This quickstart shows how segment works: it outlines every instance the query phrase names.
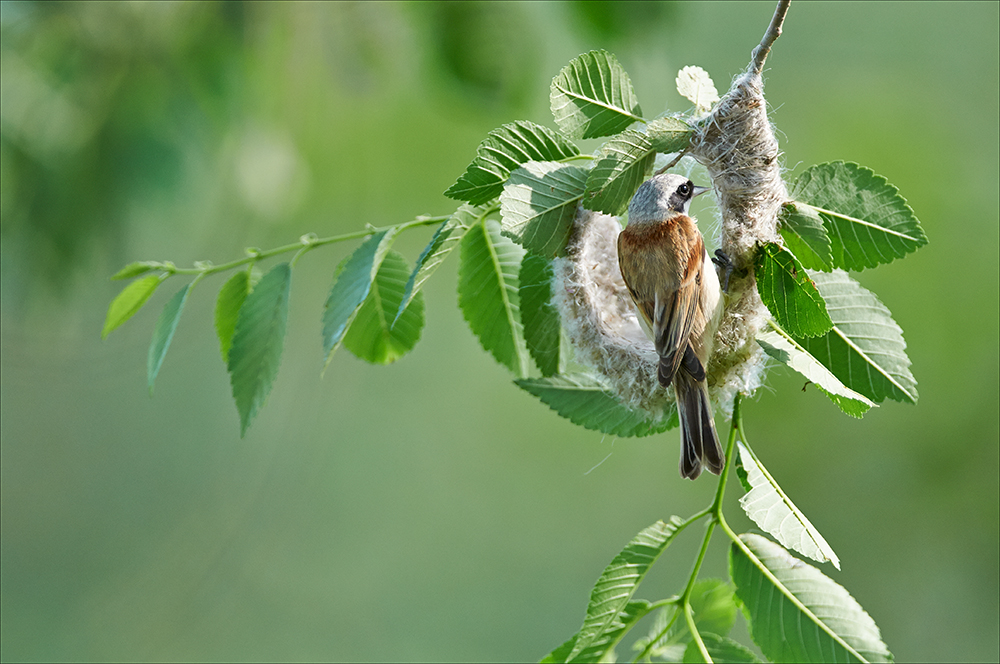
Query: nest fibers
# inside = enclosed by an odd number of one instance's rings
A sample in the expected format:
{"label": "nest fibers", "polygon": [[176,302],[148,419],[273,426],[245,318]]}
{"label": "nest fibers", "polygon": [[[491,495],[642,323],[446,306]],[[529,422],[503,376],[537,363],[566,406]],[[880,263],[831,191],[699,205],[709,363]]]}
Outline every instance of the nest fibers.
{"label": "nest fibers", "polygon": [[[722,247],[735,265],[708,369],[709,390],[716,407],[730,416],[735,393],[751,394],[762,382],[767,358],[754,339],[770,316],[759,297],[753,273],[753,257],[757,243],[781,242],[776,229],[778,213],[788,194],[778,164],[779,148],[767,116],[761,74],[750,71],[737,78],[729,92],[706,118],[699,123],[687,153],[708,168],[722,217]],[[619,270],[616,244],[621,227],[616,218],[580,208],[567,245],[567,257],[554,261],[553,295],[579,362],[598,372],[621,401],[659,420],[674,399],[673,390],[661,389],[656,378],[658,358],[654,348],[639,326],[637,315]]]}

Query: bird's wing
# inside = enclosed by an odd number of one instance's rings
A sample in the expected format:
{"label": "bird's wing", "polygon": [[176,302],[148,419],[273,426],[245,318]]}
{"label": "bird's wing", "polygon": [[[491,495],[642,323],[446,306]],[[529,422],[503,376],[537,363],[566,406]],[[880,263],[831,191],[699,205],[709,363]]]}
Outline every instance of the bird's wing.
{"label": "bird's wing", "polygon": [[[689,350],[689,339],[698,311],[701,286],[700,281],[705,252],[703,241],[699,233],[695,233],[690,239],[688,256],[680,282],[675,289],[657,293],[653,313],[654,344],[660,357],[659,379],[662,385],[669,385],[676,371],[683,361],[687,363],[697,359]],[[693,356],[685,361],[686,354]]]}

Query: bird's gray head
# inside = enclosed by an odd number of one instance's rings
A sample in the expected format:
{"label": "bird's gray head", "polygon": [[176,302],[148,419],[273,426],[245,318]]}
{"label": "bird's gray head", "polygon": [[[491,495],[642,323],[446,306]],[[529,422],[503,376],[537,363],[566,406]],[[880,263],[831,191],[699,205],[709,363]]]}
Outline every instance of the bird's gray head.
{"label": "bird's gray head", "polygon": [[688,214],[690,203],[693,197],[710,190],[709,188],[695,186],[688,178],[677,174],[666,173],[654,176],[642,184],[636,192],[629,205],[629,223],[654,223],[661,222],[677,214]]}

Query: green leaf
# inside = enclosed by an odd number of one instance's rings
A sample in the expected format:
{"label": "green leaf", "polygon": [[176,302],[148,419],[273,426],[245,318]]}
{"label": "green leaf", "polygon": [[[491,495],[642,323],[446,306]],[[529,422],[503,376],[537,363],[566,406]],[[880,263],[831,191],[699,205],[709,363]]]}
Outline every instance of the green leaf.
{"label": "green leaf", "polygon": [[613,54],[603,50],[598,50],[582,54],[573,60],[553,79],[550,90],[550,105],[555,120],[561,131],[572,138],[593,138],[612,135],[625,129],[634,122],[642,120],[641,111],[629,77]]}
{"label": "green leaf", "polygon": [[503,233],[532,252],[551,257],[562,253],[576,215],[577,207],[585,188],[588,172],[575,166],[553,162],[528,162],[512,172],[500,198]]}
{"label": "green leaf", "polygon": [[117,328],[136,314],[150,297],[165,277],[156,275],[150,275],[131,282],[116,296],[109,306],[102,332],[102,338],[106,338],[109,333]]}
{"label": "green leaf", "polygon": [[267,272],[246,299],[240,310],[228,357],[228,365],[233,395],[241,420],[241,437],[245,435],[247,429],[267,398],[279,369],[287,321],[291,269],[288,263],[280,263]]}
{"label": "green leaf", "polygon": [[[713,662],[723,662],[735,664],[754,664],[762,662],[754,653],[744,646],[733,640],[713,633],[701,633],[702,639]],[[695,642],[691,640],[685,650],[682,661],[686,663],[696,663],[705,662]]]}
{"label": "green leaf", "polygon": [[571,661],[575,663],[592,663],[614,661],[613,656],[614,649],[631,627],[647,614],[653,608],[647,600],[634,600],[628,602],[625,607],[617,617],[600,636],[591,641],[589,645],[569,659],[578,639],[577,634],[548,655],[540,660],[543,663],[551,663]]}
{"label": "green leaf", "polygon": [[607,566],[592,590],[584,622],[576,637],[567,661],[571,661],[598,641],[606,634],[616,629],[616,624],[648,570],[670,543],[684,522],[677,517],[671,517],[668,524],[660,520],[640,532]]}
{"label": "green leaf", "polygon": [[179,291],[166,303],[157,322],[149,349],[147,361],[147,369],[148,389],[152,397],[154,383],[171,342],[182,313],[188,295],[193,284],[188,284]]}
{"label": "green leaf", "polygon": [[459,305],[466,320],[484,348],[499,362],[519,376],[525,375],[528,362],[520,319],[518,289],[518,272],[525,250],[501,234],[500,223],[491,219],[485,219],[468,230],[462,240],[458,283]]}
{"label": "green leaf", "polygon": [[757,342],[769,356],[781,362],[798,372],[814,384],[847,414],[860,419],[869,409],[878,405],[863,395],[847,387],[825,366],[810,354],[790,336],[773,322],[769,320],[769,328],[757,334]]}
{"label": "green leaf", "polygon": [[144,274],[149,271],[160,267],[160,263],[153,261],[144,261],[140,262],[135,262],[128,264],[111,277],[111,280],[120,280],[132,278]]}
{"label": "green leaf", "polygon": [[720,99],[719,95],[714,83],[708,73],[699,66],[686,66],[679,71],[675,81],[678,93],[694,103],[698,112],[703,113],[709,111]]}
{"label": "green leaf", "polygon": [[432,238],[419,257],[416,265],[407,282],[403,297],[394,318],[396,320],[419,292],[423,285],[456,247],[468,229],[480,222],[487,212],[486,208],[462,205],[450,218],[439,227]]}
{"label": "green leaf", "polygon": [[327,299],[322,317],[325,366],[329,365],[335,352],[342,342],[347,331],[357,314],[358,310],[366,299],[378,270],[395,237],[396,229],[388,229],[372,235],[338,266],[334,276],[334,282]]}
{"label": "green leaf", "polygon": [[736,595],[743,604],[751,637],[771,662],[893,662],[892,656],[883,642],[878,628],[872,619],[846,590],[813,567],[791,556],[785,549],[761,536],[744,533],[738,537],[746,547],[746,551],[734,542],[730,549],[730,573],[737,587]]}
{"label": "green leaf", "polygon": [[758,246],[755,259],[755,272],[759,294],[764,303],[781,326],[797,337],[809,337],[821,335],[831,329],[832,323],[825,302],[804,268],[791,253],[773,242]]}
{"label": "green leaf", "polygon": [[240,310],[251,289],[250,276],[249,272],[245,270],[240,270],[229,279],[220,290],[217,300],[214,314],[216,331],[220,344],[220,351],[224,362],[228,362],[228,356]]}
{"label": "green leaf", "polygon": [[560,352],[561,328],[559,312],[551,302],[552,297],[551,284],[553,273],[551,262],[546,258],[530,253],[523,258],[519,274],[519,295],[524,336],[528,350],[543,376],[552,376],[560,371]]}
{"label": "green leaf", "polygon": [[750,519],[781,544],[819,562],[831,562],[839,571],[840,567],[839,558],[820,533],[794,504],[747,446],[739,442],[739,466],[742,470],[741,479],[750,488],[746,494],[740,498],[740,504]]}
{"label": "green leaf", "polygon": [[678,426],[678,418],[676,410],[672,403],[663,419],[653,420],[644,412],[631,409],[619,401],[611,391],[595,378],[584,374],[569,374],[536,379],[522,379],[514,381],[518,386],[537,397],[563,417],[585,428],[621,437],[640,437],[662,432]]}
{"label": "green leaf", "polygon": [[652,148],[655,152],[667,154],[679,152],[687,148],[694,133],[694,129],[682,120],[672,117],[661,117],[653,120],[646,125],[645,132],[651,143]]}
{"label": "green leaf", "polygon": [[476,156],[461,177],[444,194],[455,199],[466,201],[473,205],[481,205],[499,196],[510,173],[520,165],[529,161],[558,161],[579,155],[579,149],[572,143],[548,128],[526,121],[518,121],[491,131],[478,147]]}
{"label": "green leaf", "polygon": [[[731,630],[735,621],[736,609],[733,586],[727,582],[720,579],[707,579],[698,582],[693,586],[690,601],[696,629],[704,637],[705,633],[726,634]],[[680,605],[672,605],[659,612],[653,622],[648,636],[638,639],[632,648],[637,651],[648,651],[648,656],[671,661],[679,661],[683,656],[685,645],[693,639]],[[672,625],[667,630],[668,618],[674,619]],[[674,612],[682,612],[675,617]],[[649,645],[654,638],[655,644]]]}
{"label": "green leaf", "polygon": [[815,209],[807,205],[794,202],[784,202],[779,213],[779,230],[787,246],[806,268],[824,271],[830,271],[833,267],[833,260],[831,252],[831,242],[824,226],[823,220]]}
{"label": "green leaf", "polygon": [[869,291],[863,288],[843,271],[835,270],[831,273],[809,272],[825,301],[834,326],[825,336],[808,339],[797,339],[798,343],[848,387],[879,403],[887,397],[895,400],[916,403],[917,399],[916,381],[909,369],[910,361],[905,352],[906,345],[900,328],[891,317],[889,310]]}
{"label": "green leaf", "polygon": [[418,293],[394,323],[393,318],[401,303],[409,271],[405,258],[395,251],[389,251],[384,257],[365,300],[359,309],[344,338],[344,345],[357,357],[373,364],[389,364],[400,358],[415,346],[420,336],[424,323],[424,306],[422,294]]}
{"label": "green leaf", "polygon": [[926,244],[927,239],[913,211],[895,187],[871,170],[854,163],[839,161],[813,166],[801,174],[793,185],[791,195],[797,202],[808,204],[823,218],[832,244],[833,266],[849,270],[862,270],[900,258]]}
{"label": "green leaf", "polygon": [[681,121],[668,116],[651,121],[644,130],[629,129],[607,141],[602,148],[600,158],[588,176],[583,201],[584,207],[616,216],[622,214],[627,208],[630,200],[638,187],[652,172],[656,153],[668,153],[680,151],[687,147],[693,134],[693,128]]}

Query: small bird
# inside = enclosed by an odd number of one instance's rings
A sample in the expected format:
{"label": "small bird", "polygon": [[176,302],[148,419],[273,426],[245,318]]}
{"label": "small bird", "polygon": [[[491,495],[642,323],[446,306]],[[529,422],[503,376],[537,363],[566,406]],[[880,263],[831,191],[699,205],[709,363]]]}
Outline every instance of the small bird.
{"label": "small bird", "polygon": [[659,357],[658,380],[663,387],[673,385],[681,424],[682,441],[680,475],[695,480],[704,466],[712,473],[721,474],[725,460],[715,427],[706,381],[706,368],[722,309],[719,279],[695,220],[688,213],[691,199],[711,189],[695,186],[688,178],[675,174],[658,174],[641,185],[629,204],[627,225],[618,238],[618,256],[621,273]]}

